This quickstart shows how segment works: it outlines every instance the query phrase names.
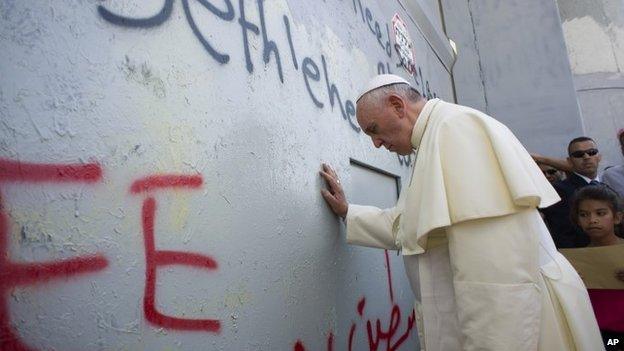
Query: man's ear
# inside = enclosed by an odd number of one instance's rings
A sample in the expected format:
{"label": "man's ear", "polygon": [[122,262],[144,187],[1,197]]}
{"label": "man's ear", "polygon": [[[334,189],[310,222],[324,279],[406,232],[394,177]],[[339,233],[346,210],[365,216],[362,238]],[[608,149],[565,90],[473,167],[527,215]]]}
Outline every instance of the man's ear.
{"label": "man's ear", "polygon": [[397,112],[398,112],[399,117],[402,118],[405,114],[405,103],[403,99],[399,96],[395,94],[392,94],[388,95],[388,100],[387,100],[391,107]]}

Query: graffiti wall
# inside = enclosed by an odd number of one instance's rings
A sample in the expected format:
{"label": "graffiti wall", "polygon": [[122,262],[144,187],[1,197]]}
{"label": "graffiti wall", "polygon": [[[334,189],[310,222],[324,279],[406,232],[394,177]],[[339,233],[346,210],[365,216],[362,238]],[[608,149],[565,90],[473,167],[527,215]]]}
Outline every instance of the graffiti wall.
{"label": "graffiti wall", "polygon": [[[425,96],[453,100],[450,75],[408,9],[399,1],[337,0],[314,1],[280,0],[104,0],[37,2],[9,0],[0,2],[0,305],[0,350],[408,350],[418,349],[417,312],[413,307],[414,297],[396,252],[346,246],[343,225],[326,207],[318,190],[324,185],[318,174],[321,162],[331,163],[339,172],[349,195],[368,192],[352,183],[353,159],[407,181],[413,157],[400,157],[374,148],[356,123],[354,99],[360,87],[376,73],[391,72],[407,77]],[[413,43],[413,65],[409,71],[397,48],[393,20],[399,14]],[[437,27],[441,22],[431,1],[415,2]]]}

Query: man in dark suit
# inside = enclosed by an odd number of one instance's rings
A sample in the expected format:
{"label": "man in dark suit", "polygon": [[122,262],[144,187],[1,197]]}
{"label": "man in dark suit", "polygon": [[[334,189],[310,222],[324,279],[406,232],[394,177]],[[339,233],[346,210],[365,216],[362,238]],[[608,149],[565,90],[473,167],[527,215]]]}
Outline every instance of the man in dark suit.
{"label": "man in dark suit", "polygon": [[601,184],[598,178],[598,168],[601,156],[594,140],[588,137],[579,137],[572,140],[568,146],[568,156],[567,160],[572,167],[572,172],[565,180],[556,182],[553,185],[562,200],[554,205],[547,208],[543,209],[544,218],[557,248],[586,247],[589,242],[588,236],[570,220],[570,203],[575,192],[581,188],[590,185],[597,185]]}

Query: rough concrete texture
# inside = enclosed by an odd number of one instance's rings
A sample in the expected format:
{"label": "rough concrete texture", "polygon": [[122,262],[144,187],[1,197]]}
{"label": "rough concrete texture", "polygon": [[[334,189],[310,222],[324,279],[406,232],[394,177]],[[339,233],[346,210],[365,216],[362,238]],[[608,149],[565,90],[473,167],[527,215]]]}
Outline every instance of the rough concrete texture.
{"label": "rough concrete texture", "polygon": [[570,61],[574,74],[583,74],[616,72],[620,71],[621,63],[614,50],[614,40],[624,33],[624,27],[619,34],[620,30],[612,31],[606,31],[605,28],[592,17],[589,16],[566,21],[564,25]]}
{"label": "rough concrete texture", "polygon": [[[412,315],[413,297],[402,271],[402,261],[392,252],[386,262],[383,251],[345,246],[342,224],[327,209],[318,191],[324,185],[318,174],[320,162],[329,162],[338,170],[348,193],[352,193],[350,157],[405,178],[409,175],[407,160],[374,148],[355,123],[353,100],[359,88],[375,73],[391,71],[407,77],[425,94],[452,100],[450,77],[396,1],[194,1],[70,0],[36,3],[11,0],[0,2],[0,227],[0,270],[5,274],[0,288],[0,349],[61,350],[297,350],[346,349],[350,341],[355,351],[376,348],[376,342],[402,350],[415,349],[418,342]],[[406,20],[417,50],[418,75],[410,76],[400,69],[386,28],[396,11]],[[373,327],[371,335],[365,329],[369,320]]]}
{"label": "rough concrete texture", "polygon": [[436,29],[443,33],[442,17],[440,13],[440,6],[438,0],[399,0],[399,3],[405,4],[411,2],[417,2],[431,21]]}
{"label": "rough concrete texture", "polygon": [[624,128],[624,75],[615,73],[595,73],[597,74],[576,75],[575,84],[586,130],[585,135],[592,137],[597,143],[602,155],[600,170],[610,166],[623,164],[624,161],[616,134],[619,129]]}
{"label": "rough concrete texture", "polygon": [[624,4],[618,0],[558,0],[564,34],[573,73],[577,75],[596,73],[620,72],[624,64]]}
{"label": "rough concrete texture", "polygon": [[457,51],[457,58],[452,70],[456,93],[458,103],[475,108],[481,111],[488,112],[488,108],[484,88],[484,80],[474,29],[473,18],[468,1],[441,0],[444,7],[444,14],[447,36],[456,43]]}
{"label": "rough concrete texture", "polygon": [[[455,79],[458,102],[484,110],[507,125],[530,151],[559,156],[565,155],[561,145],[567,145],[571,135],[582,133],[583,129],[557,8],[555,2],[536,0],[519,0],[501,1],[481,0],[449,1],[442,0],[444,15],[447,20],[447,35],[459,44],[457,64],[453,71]],[[475,72],[475,62],[479,72]]]}
{"label": "rough concrete texture", "polygon": [[624,101],[624,75],[622,71],[624,64],[624,2],[616,0],[558,0],[564,34],[574,78],[585,131],[584,134],[596,140],[603,156],[601,168],[624,163],[616,137],[616,131],[624,126],[624,118],[622,101]]}

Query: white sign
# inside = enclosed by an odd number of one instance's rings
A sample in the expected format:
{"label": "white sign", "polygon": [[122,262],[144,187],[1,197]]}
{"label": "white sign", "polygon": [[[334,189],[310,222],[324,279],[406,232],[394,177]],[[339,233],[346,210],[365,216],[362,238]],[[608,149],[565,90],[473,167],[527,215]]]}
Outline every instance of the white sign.
{"label": "white sign", "polygon": [[393,30],[395,37],[395,48],[399,56],[401,65],[412,75],[415,71],[416,66],[415,64],[413,48],[413,44],[404,21],[400,17],[397,12],[392,18]]}

